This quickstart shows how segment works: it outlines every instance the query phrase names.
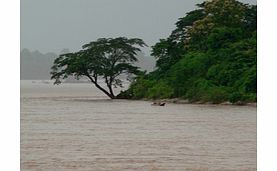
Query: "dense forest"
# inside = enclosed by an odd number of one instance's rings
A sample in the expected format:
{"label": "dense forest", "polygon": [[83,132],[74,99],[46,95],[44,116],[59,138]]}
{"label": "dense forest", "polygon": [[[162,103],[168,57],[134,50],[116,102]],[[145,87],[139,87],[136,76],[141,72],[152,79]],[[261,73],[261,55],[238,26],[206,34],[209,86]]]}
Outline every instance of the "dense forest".
{"label": "dense forest", "polygon": [[148,73],[144,72],[138,75],[127,90],[118,95],[118,98],[141,99],[154,99],[177,98],[186,99],[192,102],[206,102],[219,103],[227,101],[232,103],[251,102],[256,102],[257,82],[257,9],[255,5],[244,4],[235,0],[211,0],[197,5],[197,9],[187,13],[184,17],[177,19],[176,28],[168,38],[162,39],[152,47],[152,54],[156,59],[156,69],[152,72]]}

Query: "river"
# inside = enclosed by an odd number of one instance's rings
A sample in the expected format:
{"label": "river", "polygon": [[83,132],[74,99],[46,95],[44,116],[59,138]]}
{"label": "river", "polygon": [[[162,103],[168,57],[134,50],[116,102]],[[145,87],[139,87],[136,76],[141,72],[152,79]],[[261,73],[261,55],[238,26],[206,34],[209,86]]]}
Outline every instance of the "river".
{"label": "river", "polygon": [[254,171],[257,167],[256,138],[257,134],[256,127],[257,108],[253,106],[209,105],[183,104],[167,104],[163,106],[151,106],[151,102],[147,101],[113,100],[109,100],[99,91],[90,84],[86,83],[68,83],[55,86],[48,82],[34,81],[21,81],[21,171],[216,171]]}

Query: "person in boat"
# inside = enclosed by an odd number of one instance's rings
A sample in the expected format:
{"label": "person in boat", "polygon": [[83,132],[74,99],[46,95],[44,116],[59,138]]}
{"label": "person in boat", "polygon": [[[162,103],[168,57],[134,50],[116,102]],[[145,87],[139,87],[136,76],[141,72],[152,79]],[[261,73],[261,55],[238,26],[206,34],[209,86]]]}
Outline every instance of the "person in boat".
{"label": "person in boat", "polygon": [[165,102],[161,102],[160,104],[159,102],[159,106],[165,106]]}
{"label": "person in boat", "polygon": [[153,102],[152,105],[157,106],[165,106],[165,102]]}

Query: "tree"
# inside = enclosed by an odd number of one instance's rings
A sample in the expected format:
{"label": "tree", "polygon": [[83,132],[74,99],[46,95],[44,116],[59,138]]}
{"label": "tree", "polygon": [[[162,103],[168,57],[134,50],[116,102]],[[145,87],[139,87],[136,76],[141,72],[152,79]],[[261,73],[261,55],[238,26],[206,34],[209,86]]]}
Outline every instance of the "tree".
{"label": "tree", "polygon": [[[192,26],[194,22],[201,19],[205,17],[205,14],[203,9],[197,9],[195,10],[187,13],[186,17],[179,18],[175,25],[176,25],[176,29],[172,31],[171,35],[166,39],[162,39],[152,47],[152,51],[151,55],[155,57],[157,59],[156,66],[159,72],[162,73],[167,70],[178,61],[180,60],[182,56],[186,53],[185,44],[185,40],[189,38],[189,34],[188,36],[187,32]],[[200,7],[204,4],[199,4],[196,6]]]}
{"label": "tree", "polygon": [[[146,74],[141,78],[135,80],[127,91],[131,97],[136,98],[161,98],[165,97],[169,98],[173,97],[184,98],[190,101],[212,102],[219,103],[228,99],[233,103],[238,101],[251,102],[256,101],[257,81],[257,7],[253,5],[244,4],[236,0],[210,0],[197,5],[198,9],[190,12],[178,20],[176,27],[168,38],[162,39],[152,47],[152,55],[157,59],[156,64],[156,70],[148,74]],[[166,96],[160,97],[162,91]]]}
{"label": "tree", "polygon": [[[136,54],[141,51],[140,47],[148,46],[141,39],[135,38],[128,39],[124,37],[119,37],[117,38],[101,38],[96,41],[91,42],[87,44],[83,45],[82,50],[74,53],[70,53],[62,54],[54,61],[54,65],[52,66],[51,79],[55,79],[55,84],[61,83],[61,79],[65,79],[69,76],[74,76],[77,80],[81,77],[86,77],[99,89],[112,99],[116,98],[113,91],[113,87],[122,86],[122,81],[119,76],[131,74],[135,74],[139,73],[138,67],[131,65],[138,60]],[[99,79],[103,79],[106,85],[106,88],[99,84]]]}

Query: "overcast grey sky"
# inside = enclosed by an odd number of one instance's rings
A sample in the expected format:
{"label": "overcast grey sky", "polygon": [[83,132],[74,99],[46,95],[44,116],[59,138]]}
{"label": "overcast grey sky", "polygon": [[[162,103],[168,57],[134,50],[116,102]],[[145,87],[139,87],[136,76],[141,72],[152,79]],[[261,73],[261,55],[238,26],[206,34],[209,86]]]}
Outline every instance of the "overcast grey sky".
{"label": "overcast grey sky", "polygon": [[[195,9],[195,4],[203,2],[203,0],[127,0],[21,0],[21,48],[27,48],[31,50],[38,50],[42,52],[54,52],[58,53],[64,48],[68,48],[72,51],[80,50],[81,46],[84,44],[101,37],[116,37],[120,36],[133,37],[137,37],[142,39],[150,46],[154,45],[159,39],[167,37],[175,27],[175,22],[187,12]],[[252,4],[256,4],[256,0],[242,0],[240,1]],[[148,55],[148,49],[145,49]]]}

